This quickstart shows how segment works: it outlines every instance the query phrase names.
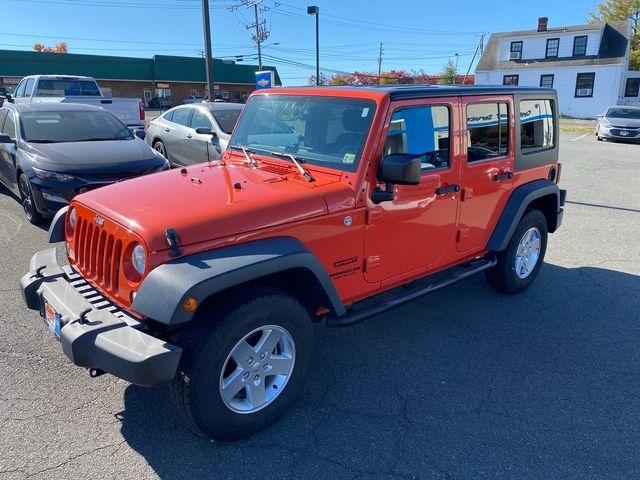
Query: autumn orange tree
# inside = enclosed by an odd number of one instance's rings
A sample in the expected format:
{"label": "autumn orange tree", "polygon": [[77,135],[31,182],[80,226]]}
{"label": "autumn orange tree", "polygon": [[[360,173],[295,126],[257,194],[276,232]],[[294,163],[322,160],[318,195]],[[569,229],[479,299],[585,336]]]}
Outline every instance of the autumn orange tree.
{"label": "autumn orange tree", "polygon": [[61,42],[52,47],[48,47],[40,43],[35,43],[33,46],[33,50],[37,52],[58,53],[68,53],[68,48],[66,42]]}

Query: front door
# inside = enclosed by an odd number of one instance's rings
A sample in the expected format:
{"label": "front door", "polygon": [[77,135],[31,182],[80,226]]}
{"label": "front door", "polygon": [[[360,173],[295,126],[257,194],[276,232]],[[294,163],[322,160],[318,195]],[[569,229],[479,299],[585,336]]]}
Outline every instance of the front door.
{"label": "front door", "polygon": [[[11,143],[0,144],[0,176],[3,183],[9,188],[17,193],[17,183],[16,160],[17,150],[15,144]],[[17,135],[14,113],[8,110],[2,110],[0,113],[0,131],[15,140]]]}
{"label": "front door", "polygon": [[218,160],[221,156],[220,146],[218,137],[210,134],[199,134],[194,131],[198,128],[206,128],[215,133],[215,131],[212,120],[204,110],[200,108],[194,108],[193,114],[191,120],[191,133],[187,135],[184,145],[185,149],[185,156],[190,163],[200,163],[209,161]]}
{"label": "front door", "polygon": [[368,282],[375,283],[429,270],[448,252],[455,249],[453,245],[459,197],[458,193],[460,148],[458,133],[460,129],[459,98],[447,98],[411,100],[395,103],[388,114],[386,140],[382,154],[401,153],[422,154],[422,173],[419,185],[399,185],[394,187],[395,199],[372,206],[368,212],[365,242],[365,277]]}
{"label": "front door", "polygon": [[464,252],[480,251],[484,249],[511,191],[514,160],[514,112],[512,98],[508,96],[468,97],[462,100],[462,107],[464,126],[463,149],[466,153],[462,161],[461,180],[461,202],[457,238],[457,251]]}

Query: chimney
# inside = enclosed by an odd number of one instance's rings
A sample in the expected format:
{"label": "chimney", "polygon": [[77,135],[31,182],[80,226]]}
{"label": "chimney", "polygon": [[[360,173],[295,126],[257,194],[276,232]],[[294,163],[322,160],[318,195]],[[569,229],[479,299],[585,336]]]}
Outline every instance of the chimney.
{"label": "chimney", "polygon": [[548,17],[539,17],[538,20],[538,24],[537,31],[539,32],[543,32],[547,31],[548,19]]}

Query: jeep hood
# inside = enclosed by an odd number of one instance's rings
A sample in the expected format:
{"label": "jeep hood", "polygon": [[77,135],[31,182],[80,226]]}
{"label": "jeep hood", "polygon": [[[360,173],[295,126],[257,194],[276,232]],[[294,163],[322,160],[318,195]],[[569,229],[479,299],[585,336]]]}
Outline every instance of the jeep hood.
{"label": "jeep hood", "polygon": [[[187,168],[185,173],[179,169],[148,175],[91,191],[76,197],[76,201],[130,229],[143,237],[150,252],[168,249],[164,232],[169,227],[176,230],[181,245],[185,245],[230,236],[322,215],[327,213],[327,205],[320,191],[323,185],[334,184],[340,179],[339,175],[328,175],[316,176],[316,182],[307,183],[288,167],[277,167],[282,173],[275,173],[273,168],[253,168],[237,165],[202,164]],[[344,195],[354,195],[353,191],[344,185]]]}

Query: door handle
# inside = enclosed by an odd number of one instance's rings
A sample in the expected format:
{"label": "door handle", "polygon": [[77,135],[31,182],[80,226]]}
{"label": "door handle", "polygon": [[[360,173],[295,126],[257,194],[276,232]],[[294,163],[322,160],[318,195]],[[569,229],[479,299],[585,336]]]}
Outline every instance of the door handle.
{"label": "door handle", "polygon": [[507,179],[511,179],[513,176],[512,172],[503,172],[505,173],[498,174],[493,176],[493,180],[496,181],[501,181]]}
{"label": "door handle", "polygon": [[447,187],[441,187],[436,189],[435,193],[438,195],[444,195],[446,194],[460,191],[460,185],[456,184],[453,184]]}
{"label": "door handle", "polygon": [[192,138],[192,135],[191,134],[187,134],[186,137],[190,139]]}
{"label": "door handle", "polygon": [[165,132],[170,132],[170,129],[168,128],[164,128]]}

